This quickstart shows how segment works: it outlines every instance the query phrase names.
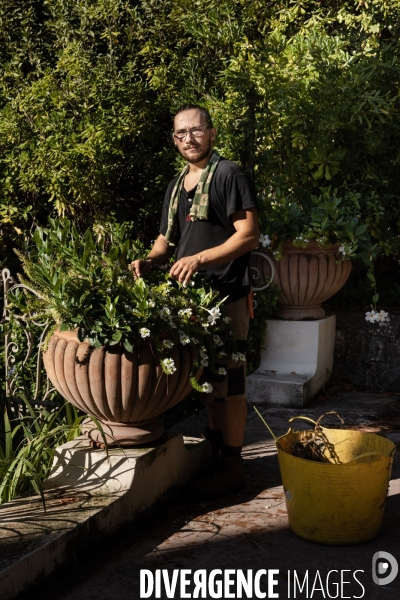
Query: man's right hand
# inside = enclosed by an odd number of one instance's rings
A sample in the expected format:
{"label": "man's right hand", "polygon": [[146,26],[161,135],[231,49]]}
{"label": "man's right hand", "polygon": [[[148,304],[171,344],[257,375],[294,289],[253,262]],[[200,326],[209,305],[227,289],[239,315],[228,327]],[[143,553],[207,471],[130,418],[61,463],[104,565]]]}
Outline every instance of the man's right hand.
{"label": "man's right hand", "polygon": [[136,260],[131,263],[131,268],[135,279],[139,277],[141,277],[150,271],[152,267],[151,259],[146,259],[142,260]]}

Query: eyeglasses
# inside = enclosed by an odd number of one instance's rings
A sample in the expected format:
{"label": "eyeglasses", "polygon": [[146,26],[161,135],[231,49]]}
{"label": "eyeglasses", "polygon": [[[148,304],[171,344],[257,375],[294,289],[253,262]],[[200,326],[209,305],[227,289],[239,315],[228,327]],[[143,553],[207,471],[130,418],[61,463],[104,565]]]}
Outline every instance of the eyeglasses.
{"label": "eyeglasses", "polygon": [[185,140],[187,135],[192,136],[195,138],[201,138],[204,134],[206,129],[210,129],[209,128],[208,126],[197,126],[199,127],[195,127],[185,130],[177,130],[179,131],[173,133],[173,137],[179,141],[181,142]]}

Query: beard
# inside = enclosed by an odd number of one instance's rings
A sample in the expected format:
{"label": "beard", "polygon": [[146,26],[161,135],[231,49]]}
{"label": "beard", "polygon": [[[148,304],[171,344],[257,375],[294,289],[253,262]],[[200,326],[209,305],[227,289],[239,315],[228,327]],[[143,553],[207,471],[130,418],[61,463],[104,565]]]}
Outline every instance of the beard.
{"label": "beard", "polygon": [[199,162],[207,157],[211,153],[212,147],[212,142],[209,138],[207,145],[199,145],[195,152],[188,153],[183,150],[180,150],[180,153],[189,163],[194,164]]}

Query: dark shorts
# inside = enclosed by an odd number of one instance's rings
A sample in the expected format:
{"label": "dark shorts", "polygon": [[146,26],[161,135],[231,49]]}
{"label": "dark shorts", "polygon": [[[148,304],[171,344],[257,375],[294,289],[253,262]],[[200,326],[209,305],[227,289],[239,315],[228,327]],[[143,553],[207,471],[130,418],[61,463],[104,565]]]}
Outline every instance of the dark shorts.
{"label": "dark shorts", "polygon": [[[229,359],[217,359],[215,367],[224,367],[228,373],[224,376],[214,374],[206,368],[202,377],[202,381],[206,381],[212,385],[213,389],[212,393],[200,395],[202,402],[206,404],[234,400],[240,400],[245,399],[246,385],[246,362]],[[247,296],[225,306],[226,315],[231,318],[230,325],[237,343],[237,351],[245,355],[246,349],[250,317]]]}

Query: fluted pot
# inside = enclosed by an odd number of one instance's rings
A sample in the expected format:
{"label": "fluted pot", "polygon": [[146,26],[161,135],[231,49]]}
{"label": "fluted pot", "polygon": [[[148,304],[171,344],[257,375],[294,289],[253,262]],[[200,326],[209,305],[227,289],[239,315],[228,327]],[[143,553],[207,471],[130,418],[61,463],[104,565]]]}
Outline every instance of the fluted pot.
{"label": "fluted pot", "polygon": [[288,319],[298,320],[309,319],[319,319],[325,316],[325,310],[320,306],[341,289],[347,280],[351,271],[351,260],[340,260],[339,245],[331,245],[328,250],[322,249],[317,242],[313,241],[304,248],[298,247],[290,242],[284,242],[282,249],[282,260],[277,260],[270,254],[275,266],[274,282],[282,291],[278,301],[278,309],[275,315]]}
{"label": "fluted pot", "polygon": [[[141,444],[155,440],[163,434],[164,428],[158,416],[184,399],[191,389],[189,378],[193,367],[194,351],[190,347],[179,345],[171,349],[170,356],[174,361],[177,370],[171,375],[167,375],[162,371],[152,343],[142,343],[131,353],[118,346],[93,348],[86,342],[80,342],[75,332],[55,332],[50,338],[48,348],[43,357],[45,366],[49,379],[60,394],[78,408],[100,421],[109,445],[128,446]],[[103,438],[91,418],[83,422],[83,431],[95,445],[103,446]]]}

